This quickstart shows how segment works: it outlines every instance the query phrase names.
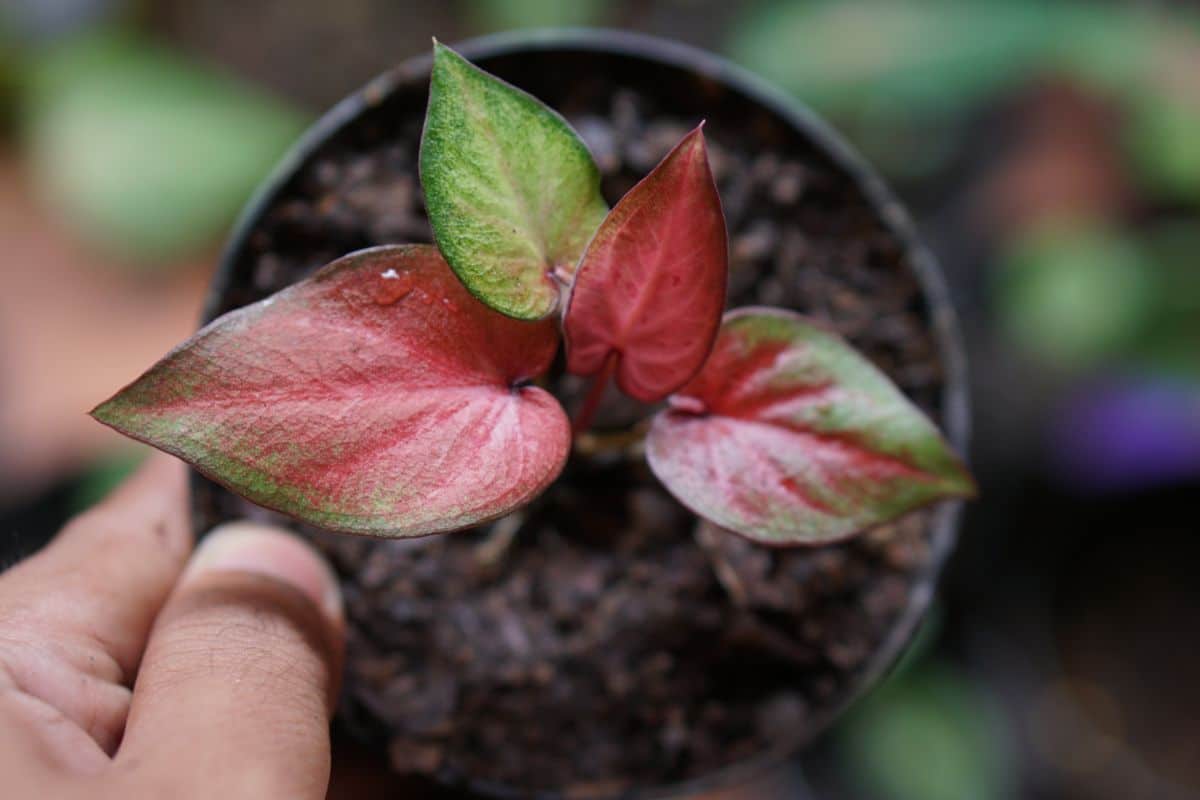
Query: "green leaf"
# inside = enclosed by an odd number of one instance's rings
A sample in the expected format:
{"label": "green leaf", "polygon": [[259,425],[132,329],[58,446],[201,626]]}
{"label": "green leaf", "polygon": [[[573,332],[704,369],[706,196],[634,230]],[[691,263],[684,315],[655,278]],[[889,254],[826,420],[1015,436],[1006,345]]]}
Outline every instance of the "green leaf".
{"label": "green leaf", "polygon": [[712,354],[698,375],[670,399],[669,407],[656,416],[647,439],[647,459],[656,476],[686,506],[712,522],[758,542],[781,545],[820,544],[838,540],[937,500],[975,494],[974,481],[934,425],[877,369],[840,338],[793,312],[766,308],[744,308],[727,313]]}
{"label": "green leaf", "polygon": [[933,663],[914,666],[911,671],[890,680],[855,709],[836,732],[837,751],[844,773],[851,777],[864,796],[884,800],[993,800],[1012,796],[1012,765],[1006,755],[1007,732],[1003,715],[993,699],[950,665]]}
{"label": "green leaf", "polygon": [[218,242],[252,191],[305,126],[307,119],[273,98],[199,66],[167,50],[130,35],[105,33],[77,38],[57,46],[36,60],[26,98],[25,136],[30,151],[34,181],[76,235],[92,247],[135,264],[153,264],[185,257]]}
{"label": "green leaf", "polygon": [[[1142,176],[1153,190],[1170,196],[1188,200],[1200,199],[1200,102],[1194,97],[1175,97],[1165,93],[1146,93],[1131,105],[1125,138]],[[1200,92],[1200,77],[1196,88]]]}
{"label": "green leaf", "polygon": [[958,110],[990,92],[1013,85],[1035,68],[1052,31],[1047,24],[1047,4],[1012,0],[997,3],[962,0],[825,0],[801,3],[779,2],[766,4],[748,16],[733,34],[729,48],[731,56],[826,113],[843,114],[882,104],[920,116]]}
{"label": "green leaf", "polygon": [[583,142],[562,117],[531,96],[478,69],[449,48],[435,42],[429,104],[421,146],[420,169],[428,213],[439,248],[460,279],[481,301],[504,314],[529,321],[550,315],[559,304],[560,284],[554,275],[571,276],[583,250],[608,211],[599,189],[600,173]]}
{"label": "green leaf", "polygon": [[571,0],[567,2],[560,0],[470,0],[467,10],[474,26],[488,32],[527,28],[584,26],[597,24],[604,16],[609,6],[608,0]]}
{"label": "green leaf", "polygon": [[1196,269],[1195,254],[1200,252],[1200,224],[1190,220],[1182,219],[1159,224],[1146,231],[1144,236],[1148,262],[1155,266],[1153,277],[1153,295],[1145,326],[1137,340],[1135,353],[1139,367],[1178,376],[1200,378],[1200,359],[1195,358],[1200,343],[1200,270]]}
{"label": "green leaf", "polygon": [[1049,364],[1065,369],[1079,370],[1122,357],[1151,318],[1155,269],[1137,242],[1117,231],[1086,227],[1052,228],[1039,230],[1014,243],[1001,259],[995,285],[995,301],[1002,331],[1022,349]]}

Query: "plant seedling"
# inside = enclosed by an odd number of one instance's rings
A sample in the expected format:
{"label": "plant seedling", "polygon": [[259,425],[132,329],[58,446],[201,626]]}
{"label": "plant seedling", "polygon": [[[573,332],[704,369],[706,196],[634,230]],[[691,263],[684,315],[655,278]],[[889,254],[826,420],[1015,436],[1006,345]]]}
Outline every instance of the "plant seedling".
{"label": "plant seedling", "polygon": [[[348,255],[283,291],[217,319],[92,413],[102,423],[189,461],[200,472],[257,503],[330,530],[403,538],[462,529],[506,515],[537,497],[563,471],[575,433],[588,429],[608,382],[642,404],[659,404],[644,443],[649,465],[668,491],[697,514],[753,540],[778,546],[835,541],[936,500],[974,493],[972,478],[935,428],[880,372],[839,337],[794,312],[760,307],[724,311],[728,267],[726,226],[700,123],[610,211],[599,192],[599,171],[582,141],[559,114],[435,42],[429,104],[420,155],[421,180],[437,245],[388,245]],[[572,423],[555,397],[535,383],[549,369],[562,334],[568,371],[594,380]]]}

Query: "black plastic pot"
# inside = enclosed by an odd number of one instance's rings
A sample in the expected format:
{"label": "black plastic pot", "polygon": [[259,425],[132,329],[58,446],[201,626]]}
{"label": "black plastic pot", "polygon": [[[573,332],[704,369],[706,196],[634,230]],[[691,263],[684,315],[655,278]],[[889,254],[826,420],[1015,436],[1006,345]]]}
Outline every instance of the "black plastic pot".
{"label": "black plastic pot", "polygon": [[[676,103],[681,113],[710,119],[710,131],[719,127],[721,118],[754,114],[789,132],[803,147],[816,153],[840,177],[854,186],[898,243],[923,292],[925,311],[938,348],[944,377],[940,424],[960,452],[967,446],[968,422],[965,364],[960,338],[939,267],[917,237],[903,209],[870,168],[831,129],[800,104],[725,61],[689,47],[644,36],[618,32],[569,30],[493,36],[464,43],[458,49],[479,65],[542,97],[563,94],[565,83],[588,71],[633,73]],[[251,268],[247,246],[257,227],[304,168],[325,147],[379,114],[424,116],[431,60],[425,56],[407,61],[343,101],[314,126],[252,200],[229,243],[206,308],[206,320],[260,298],[235,279]],[[960,504],[949,503],[937,509],[932,525],[932,552],[900,618],[868,659],[867,665],[811,723],[765,753],[704,778],[670,787],[644,787],[638,797],[680,797],[752,779],[796,752],[889,669],[909,641],[930,602],[940,570],[955,541]],[[223,491],[200,479],[196,485],[196,508],[211,508],[212,493]],[[472,784],[473,788],[493,796],[527,796],[511,788]],[[200,522],[210,526],[214,520],[204,517]]]}

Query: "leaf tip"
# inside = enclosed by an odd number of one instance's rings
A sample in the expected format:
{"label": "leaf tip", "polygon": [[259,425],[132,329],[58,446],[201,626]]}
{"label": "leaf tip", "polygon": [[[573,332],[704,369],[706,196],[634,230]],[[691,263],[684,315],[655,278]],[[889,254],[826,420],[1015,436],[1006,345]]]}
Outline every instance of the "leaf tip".
{"label": "leaf tip", "polygon": [[712,191],[716,192],[715,178],[713,174],[707,146],[707,140],[703,130],[707,120],[703,120],[683,137],[667,157],[669,159],[675,156],[708,176],[708,180],[712,185]]}
{"label": "leaf tip", "polygon": [[[941,433],[935,433],[941,452],[940,464],[929,469],[929,474],[938,481],[935,500],[947,500],[954,499],[968,501],[976,500],[980,494],[980,487],[966,461],[955,448]],[[937,430],[934,422],[929,419],[929,424]]]}
{"label": "leaf tip", "polygon": [[86,413],[95,421],[129,438],[163,449],[160,444],[149,439],[144,428],[144,419],[141,414],[143,410],[131,401],[126,390],[121,391],[96,406]]}
{"label": "leaf tip", "polygon": [[121,395],[118,394],[99,403],[87,412],[88,416],[97,421],[103,424],[111,426],[114,417],[113,408]]}
{"label": "leaf tip", "polygon": [[980,495],[980,488],[977,480],[963,461],[955,455],[953,468],[948,477],[947,496],[967,500],[976,500]]}
{"label": "leaf tip", "polygon": [[432,37],[433,46],[434,66],[435,71],[458,67],[475,67],[468,60],[452,48],[436,38]]}
{"label": "leaf tip", "polygon": [[706,139],[704,132],[707,120],[703,119],[681,141],[681,144],[688,146],[694,149],[698,149],[706,151]]}

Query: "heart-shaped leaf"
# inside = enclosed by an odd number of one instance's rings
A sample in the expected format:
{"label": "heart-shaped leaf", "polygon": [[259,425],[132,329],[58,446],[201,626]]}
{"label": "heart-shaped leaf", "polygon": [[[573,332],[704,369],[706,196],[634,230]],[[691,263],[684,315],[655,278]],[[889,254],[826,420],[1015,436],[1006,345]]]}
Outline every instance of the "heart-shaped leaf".
{"label": "heart-shaped leaf", "polygon": [[647,177],[630,190],[607,217],[588,246],[577,273],[564,320],[568,369],[574,374],[591,375],[599,372],[610,358],[616,358],[616,382],[625,393],[643,402],[656,402],[686,383],[703,365],[717,333],[724,304],[728,265],[726,226],[717,190],[709,167],[702,130],[700,126],[683,139]]}
{"label": "heart-shaped leaf", "polygon": [[558,305],[560,286],[554,275],[568,276],[608,209],[599,190],[600,174],[584,143],[562,117],[535,98],[477,68],[448,48],[435,42],[429,102],[420,151],[420,174],[429,218],[440,250],[461,280],[483,302],[509,316],[529,320],[547,317]]}
{"label": "heart-shaped leaf", "polygon": [[433,246],[395,246],[363,251],[340,259],[309,278],[265,300],[220,317],[92,413],[98,419],[124,433],[185,459],[203,473],[255,502],[329,529],[382,536],[413,536],[462,528],[501,516],[538,495],[561,472],[570,444],[569,424],[553,396],[524,382],[547,369],[558,344],[553,321],[527,324],[489,310],[464,289]]}
{"label": "heart-shaped leaf", "polygon": [[670,407],[656,416],[647,440],[647,456],[654,473],[683,504],[721,526],[766,544],[818,544],[840,539],[941,498],[974,494],[974,481],[931,422],[897,390],[883,374],[838,337],[794,313],[775,309],[745,308],[727,314],[711,356],[697,376],[670,401]]}

